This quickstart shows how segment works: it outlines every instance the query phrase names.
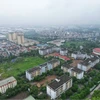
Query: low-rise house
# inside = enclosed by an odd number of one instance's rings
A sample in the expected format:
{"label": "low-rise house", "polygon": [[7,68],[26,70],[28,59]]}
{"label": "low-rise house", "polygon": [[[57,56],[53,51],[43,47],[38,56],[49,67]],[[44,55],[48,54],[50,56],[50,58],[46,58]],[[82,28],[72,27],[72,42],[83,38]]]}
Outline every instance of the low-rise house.
{"label": "low-rise house", "polygon": [[78,79],[82,79],[84,75],[84,71],[83,71],[80,69],[76,67],[75,66],[72,70],[71,68],[71,72],[70,75],[76,77]]}
{"label": "low-rise house", "polygon": [[14,77],[10,77],[6,79],[0,81],[0,93],[5,93],[8,88],[13,88],[17,85],[17,81]]}
{"label": "low-rise house", "polygon": [[56,79],[46,86],[46,88],[47,94],[52,98],[50,99],[54,99],[61,95],[62,93],[66,91],[70,88],[72,87],[72,78],[66,75],[63,75],[63,76],[56,78]]}
{"label": "low-rise house", "polygon": [[63,64],[61,67],[61,68],[65,74],[67,72],[71,73],[71,70],[73,67],[67,64]]}
{"label": "low-rise house", "polygon": [[98,63],[99,63],[99,58],[97,57],[91,57],[93,58],[89,58],[85,60],[84,61],[79,63],[78,66],[78,68],[84,71],[88,71],[89,69],[93,67]]}
{"label": "low-rise house", "polygon": [[54,59],[50,61],[40,65],[37,67],[32,68],[26,71],[26,77],[30,82],[33,78],[34,80],[34,77],[42,74],[43,73],[47,72],[47,71],[52,69],[58,66],[59,64],[60,66],[60,61],[56,59]]}
{"label": "low-rise house", "polygon": [[62,56],[67,55],[68,51],[66,48],[61,48],[60,51],[60,55],[64,55]]}
{"label": "low-rise house", "polygon": [[87,58],[87,54],[85,53],[77,52],[73,52],[71,55],[72,58],[77,59],[82,59]]}

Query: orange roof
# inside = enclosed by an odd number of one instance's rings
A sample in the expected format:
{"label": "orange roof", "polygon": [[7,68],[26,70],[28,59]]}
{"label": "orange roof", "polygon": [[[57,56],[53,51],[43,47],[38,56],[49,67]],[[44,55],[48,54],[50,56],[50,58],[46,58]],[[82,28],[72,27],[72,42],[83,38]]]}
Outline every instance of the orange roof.
{"label": "orange roof", "polygon": [[98,52],[100,53],[100,48],[94,48],[93,51]]}
{"label": "orange roof", "polygon": [[54,53],[54,56],[56,56],[62,59],[68,61],[66,60],[70,60],[71,59],[66,56],[63,56],[58,53]]}

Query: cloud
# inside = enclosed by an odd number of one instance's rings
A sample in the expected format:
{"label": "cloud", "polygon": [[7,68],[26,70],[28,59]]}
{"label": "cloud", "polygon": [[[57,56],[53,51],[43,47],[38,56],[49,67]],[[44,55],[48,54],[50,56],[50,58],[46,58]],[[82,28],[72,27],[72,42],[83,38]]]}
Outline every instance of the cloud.
{"label": "cloud", "polygon": [[32,25],[60,25],[77,24],[100,24],[100,5],[100,0],[0,0],[0,25],[5,25],[3,24],[12,25],[27,25],[25,24]]}

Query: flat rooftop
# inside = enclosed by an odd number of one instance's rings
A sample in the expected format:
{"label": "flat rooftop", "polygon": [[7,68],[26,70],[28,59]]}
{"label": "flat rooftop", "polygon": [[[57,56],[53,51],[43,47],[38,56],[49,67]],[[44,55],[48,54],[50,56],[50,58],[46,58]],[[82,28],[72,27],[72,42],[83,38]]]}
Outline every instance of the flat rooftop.
{"label": "flat rooftop", "polygon": [[66,75],[62,75],[62,76],[55,79],[55,80],[48,84],[48,86],[54,90],[55,90],[62,85],[71,79],[72,78]]}
{"label": "flat rooftop", "polygon": [[13,77],[10,77],[0,81],[0,86],[2,86],[10,82],[15,81],[17,80],[12,76]]}

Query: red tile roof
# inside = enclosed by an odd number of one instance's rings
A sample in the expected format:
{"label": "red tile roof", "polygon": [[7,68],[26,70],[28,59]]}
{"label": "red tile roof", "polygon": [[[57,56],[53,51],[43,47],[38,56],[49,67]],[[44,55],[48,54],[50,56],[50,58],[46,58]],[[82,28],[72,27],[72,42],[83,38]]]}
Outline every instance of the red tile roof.
{"label": "red tile roof", "polygon": [[71,59],[66,56],[63,56],[58,53],[54,53],[54,56],[58,57],[66,61],[69,60]]}
{"label": "red tile roof", "polygon": [[93,51],[96,52],[100,53],[100,48],[94,48]]}

